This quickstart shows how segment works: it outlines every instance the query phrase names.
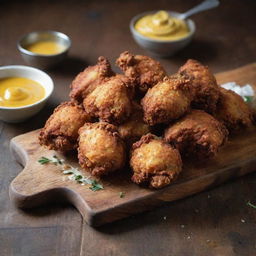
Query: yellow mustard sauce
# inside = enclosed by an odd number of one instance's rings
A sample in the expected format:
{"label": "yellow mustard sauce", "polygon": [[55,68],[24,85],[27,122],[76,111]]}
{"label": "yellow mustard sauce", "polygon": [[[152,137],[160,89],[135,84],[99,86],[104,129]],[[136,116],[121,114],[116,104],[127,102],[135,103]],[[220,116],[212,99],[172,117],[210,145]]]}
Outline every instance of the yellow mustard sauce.
{"label": "yellow mustard sauce", "polygon": [[187,36],[190,32],[186,22],[180,19],[170,16],[168,12],[164,11],[160,11],[156,13],[151,15],[147,15],[141,18],[137,21],[135,25],[135,29],[141,34],[146,37],[159,40],[177,40]]}
{"label": "yellow mustard sauce", "polygon": [[53,41],[40,41],[36,42],[27,46],[26,49],[34,53],[46,55],[51,55],[60,53],[64,51],[65,50],[65,46]]}
{"label": "yellow mustard sauce", "polygon": [[45,90],[42,85],[35,81],[26,78],[20,77],[8,77],[0,79],[0,106],[9,107],[19,107],[29,105],[39,101],[45,97]]}

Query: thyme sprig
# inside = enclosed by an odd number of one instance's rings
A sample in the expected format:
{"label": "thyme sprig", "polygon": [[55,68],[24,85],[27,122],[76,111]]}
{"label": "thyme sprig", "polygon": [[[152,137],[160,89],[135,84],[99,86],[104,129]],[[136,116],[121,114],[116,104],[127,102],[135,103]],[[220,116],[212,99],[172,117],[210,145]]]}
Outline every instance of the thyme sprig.
{"label": "thyme sprig", "polygon": [[59,159],[55,154],[52,158],[41,157],[38,161],[39,163],[43,165],[46,164],[52,164],[60,166],[61,168],[62,173],[66,175],[69,175],[68,178],[81,184],[82,185],[92,185],[88,188],[91,189],[92,191],[96,191],[104,189],[103,185],[102,185],[95,180],[83,175],[79,170],[79,169],[72,166],[68,164],[65,164],[65,162],[63,159]]}

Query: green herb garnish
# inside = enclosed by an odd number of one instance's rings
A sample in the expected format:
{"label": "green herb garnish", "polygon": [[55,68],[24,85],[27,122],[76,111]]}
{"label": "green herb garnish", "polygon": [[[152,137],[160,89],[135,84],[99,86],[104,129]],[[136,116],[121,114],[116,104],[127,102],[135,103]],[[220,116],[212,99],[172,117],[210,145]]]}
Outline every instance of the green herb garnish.
{"label": "green herb garnish", "polygon": [[125,192],[119,192],[119,196],[120,198],[124,198],[125,196]]}
{"label": "green herb garnish", "polygon": [[256,205],[252,204],[249,200],[247,203],[248,207],[249,206],[255,209],[256,209]]}
{"label": "green herb garnish", "polygon": [[96,182],[98,181],[94,180],[93,179],[90,189],[93,191],[97,191],[103,189],[103,186],[100,184]]}
{"label": "green herb garnish", "polygon": [[37,161],[41,164],[46,164],[51,163],[56,165],[60,164],[58,165],[62,165],[64,161],[65,160],[60,159],[56,156],[55,155],[50,159],[51,158],[42,157]]}
{"label": "green herb garnish", "polygon": [[90,179],[90,178],[83,175],[78,169],[73,167],[70,165],[68,165],[64,164],[64,160],[63,159],[59,159],[58,157],[54,155],[52,158],[41,157],[38,161],[39,163],[43,165],[46,164],[52,164],[61,166],[62,173],[66,175],[70,175],[68,177],[69,179],[77,182],[83,185],[92,185],[88,188],[91,189],[92,191],[96,191],[104,189],[104,187],[99,183],[95,180]]}
{"label": "green herb garnish", "polygon": [[251,96],[243,96],[243,98],[246,103],[251,102],[253,97]]}
{"label": "green herb garnish", "polygon": [[43,165],[44,164],[46,164],[51,162],[51,160],[45,157],[41,157],[38,161],[39,163]]}

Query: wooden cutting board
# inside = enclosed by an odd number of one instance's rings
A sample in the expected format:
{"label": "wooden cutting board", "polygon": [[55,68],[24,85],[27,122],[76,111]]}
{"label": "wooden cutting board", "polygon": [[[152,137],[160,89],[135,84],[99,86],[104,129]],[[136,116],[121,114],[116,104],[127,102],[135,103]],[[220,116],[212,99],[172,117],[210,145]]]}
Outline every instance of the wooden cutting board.
{"label": "wooden cutting board", "polygon": [[[56,155],[66,159],[67,163],[77,166],[77,160],[70,157],[65,157],[57,152],[48,150],[42,147],[38,143],[38,130],[15,137],[11,140],[10,147],[12,153],[17,161],[24,166],[23,170],[12,182],[10,186],[10,197],[17,207],[25,208],[29,208],[52,202],[68,201],[76,207],[89,225],[96,226],[123,218],[133,214],[147,210],[166,202],[177,200],[215,186],[232,178],[244,175],[248,173],[256,170],[256,131],[244,132],[229,139],[228,143],[221,149],[217,157],[206,162],[196,163],[185,163],[182,173],[176,182],[166,188],[159,190],[151,190],[139,187],[131,182],[129,170],[122,170],[118,173],[101,181],[104,186],[104,190],[93,192],[87,187],[70,180],[60,172],[59,167],[52,165],[40,165],[37,160],[43,156],[50,157]],[[234,81],[240,84],[244,84],[248,83],[256,87],[256,63],[237,69],[217,74],[216,76],[219,83]],[[124,192],[125,196],[120,198],[119,192]]]}

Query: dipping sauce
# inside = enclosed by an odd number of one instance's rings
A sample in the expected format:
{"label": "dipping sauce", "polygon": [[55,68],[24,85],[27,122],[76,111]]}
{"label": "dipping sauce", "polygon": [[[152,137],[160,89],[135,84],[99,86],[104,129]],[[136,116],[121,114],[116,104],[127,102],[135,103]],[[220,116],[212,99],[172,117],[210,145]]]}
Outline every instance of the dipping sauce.
{"label": "dipping sauce", "polygon": [[0,106],[9,107],[19,107],[29,105],[34,103],[37,102],[45,97],[45,90],[42,85],[35,81],[27,78],[19,77],[8,77],[0,79]]}
{"label": "dipping sauce", "polygon": [[135,29],[141,34],[146,37],[159,40],[177,40],[181,38],[186,37],[189,33],[190,32],[186,22],[180,19],[170,16],[168,12],[164,11],[160,11],[154,14],[148,15],[147,15],[141,18],[137,21],[135,25]]}
{"label": "dipping sauce", "polygon": [[47,40],[49,41],[39,41],[29,45],[26,48],[27,50],[32,52],[34,53],[46,55],[51,55],[58,54],[64,51],[65,50],[65,46],[61,44],[54,41],[53,41]]}

